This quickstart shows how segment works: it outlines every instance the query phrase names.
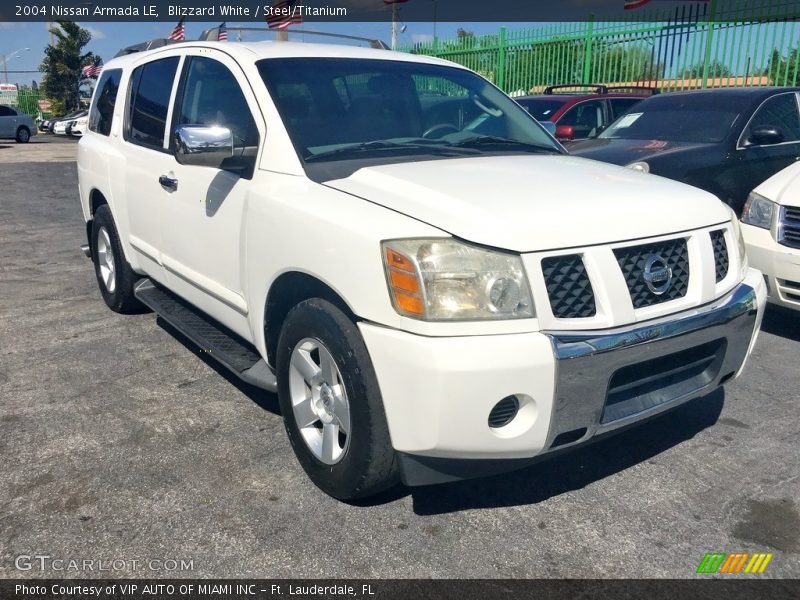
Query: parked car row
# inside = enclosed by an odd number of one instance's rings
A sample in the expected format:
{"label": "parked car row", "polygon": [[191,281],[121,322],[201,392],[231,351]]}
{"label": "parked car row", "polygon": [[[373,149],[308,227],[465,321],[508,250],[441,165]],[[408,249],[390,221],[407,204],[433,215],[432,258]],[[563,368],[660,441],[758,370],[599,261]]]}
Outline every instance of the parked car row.
{"label": "parked car row", "polygon": [[60,118],[56,118],[42,121],[39,125],[40,132],[41,131],[58,135],[64,135],[78,137],[82,136],[86,130],[88,123],[88,110],[78,110]]}

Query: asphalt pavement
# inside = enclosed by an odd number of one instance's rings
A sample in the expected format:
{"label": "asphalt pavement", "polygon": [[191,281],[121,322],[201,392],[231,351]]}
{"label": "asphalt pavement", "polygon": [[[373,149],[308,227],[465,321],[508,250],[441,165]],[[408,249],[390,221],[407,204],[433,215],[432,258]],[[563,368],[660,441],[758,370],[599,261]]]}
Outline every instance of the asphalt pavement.
{"label": "asphalt pavement", "polygon": [[[86,238],[77,193],[75,143],[41,136],[29,145],[0,142],[0,557],[0,577],[181,576],[206,577],[692,577],[705,552],[759,551],[775,553],[763,577],[800,577],[800,314],[769,309],[755,351],[742,377],[716,393],[606,440],[512,474],[430,488],[397,488],[371,502],[348,506],[324,495],[312,485],[292,455],[274,396],[239,383],[151,313],[120,317],[102,303],[90,262],[78,250]],[[54,559],[117,561],[112,571],[54,569]]]}

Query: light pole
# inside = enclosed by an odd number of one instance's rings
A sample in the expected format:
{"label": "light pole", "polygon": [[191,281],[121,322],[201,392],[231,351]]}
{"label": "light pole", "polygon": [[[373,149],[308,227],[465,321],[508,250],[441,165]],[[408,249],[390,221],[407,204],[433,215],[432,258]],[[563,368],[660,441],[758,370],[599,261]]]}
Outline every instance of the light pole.
{"label": "light pole", "polygon": [[14,58],[22,52],[26,51],[30,51],[30,48],[22,48],[8,54],[2,56],[3,67],[4,77],[4,83],[8,83],[7,61]]}

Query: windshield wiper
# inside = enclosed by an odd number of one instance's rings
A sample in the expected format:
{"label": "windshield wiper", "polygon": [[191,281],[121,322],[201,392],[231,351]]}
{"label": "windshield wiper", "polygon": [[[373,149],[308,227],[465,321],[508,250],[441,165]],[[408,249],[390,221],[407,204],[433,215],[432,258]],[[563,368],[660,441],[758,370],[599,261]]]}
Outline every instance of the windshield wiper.
{"label": "windshield wiper", "polygon": [[497,136],[485,135],[481,135],[452,143],[452,147],[471,147],[494,146],[514,146],[529,152],[539,152],[557,154],[561,154],[556,148],[543,145],[529,143]]}
{"label": "windshield wiper", "polygon": [[427,152],[433,152],[457,156],[458,155],[463,155],[467,149],[454,147],[448,144],[442,144],[438,141],[432,141],[428,143],[422,141],[408,142],[396,142],[385,140],[377,140],[325,151],[305,157],[305,162],[312,162],[321,159],[350,154],[355,154],[372,151],[405,149],[414,150],[423,150]]}

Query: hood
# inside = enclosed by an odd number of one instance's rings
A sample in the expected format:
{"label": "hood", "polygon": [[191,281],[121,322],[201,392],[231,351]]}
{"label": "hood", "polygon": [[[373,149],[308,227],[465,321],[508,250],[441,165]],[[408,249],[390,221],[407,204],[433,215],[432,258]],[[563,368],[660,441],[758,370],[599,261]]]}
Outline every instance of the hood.
{"label": "hood", "polygon": [[656,155],[663,157],[670,154],[709,147],[714,144],[682,142],[677,142],[658,140],[606,139],[597,138],[578,142],[568,145],[569,152],[574,155],[619,165],[626,165],[636,161],[648,160]]}
{"label": "hood", "polygon": [[327,186],[365,199],[429,224],[468,241],[519,252],[575,247],[656,236],[724,222],[730,219],[730,212],[714,195],[678,182],[624,168],[564,155],[526,155],[459,158],[365,167],[346,178],[325,182]]}
{"label": "hood", "polygon": [[800,162],[797,162],[780,171],[755,188],[754,192],[781,205],[796,207],[800,207]]}

